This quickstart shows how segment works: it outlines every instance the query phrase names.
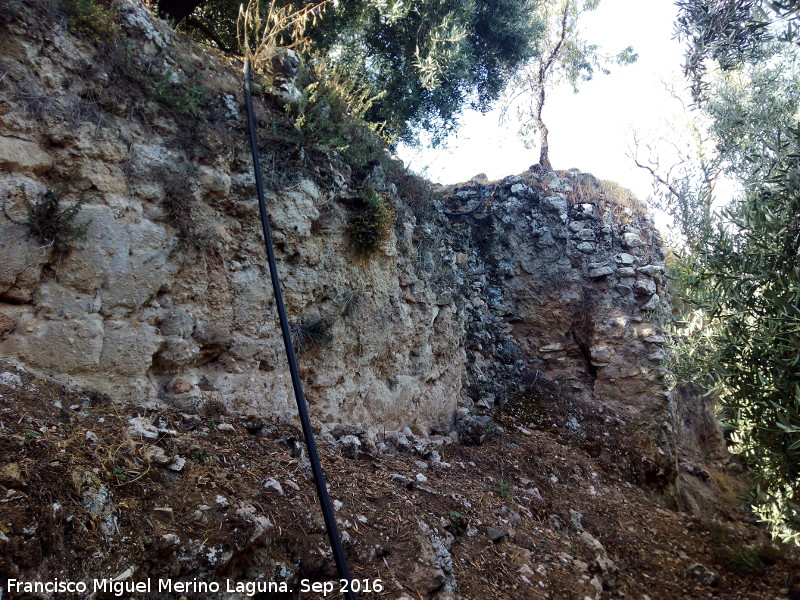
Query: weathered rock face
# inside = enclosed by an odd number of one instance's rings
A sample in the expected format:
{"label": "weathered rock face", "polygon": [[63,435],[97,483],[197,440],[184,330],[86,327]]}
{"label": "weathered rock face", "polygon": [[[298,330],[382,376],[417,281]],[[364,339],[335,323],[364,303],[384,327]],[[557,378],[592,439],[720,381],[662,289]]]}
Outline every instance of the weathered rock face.
{"label": "weathered rock face", "polygon": [[[213,54],[201,51],[153,20],[138,5],[123,3],[124,43],[142,51],[121,57],[75,39],[58,21],[42,32],[23,19],[12,23],[0,44],[5,109],[0,116],[0,191],[12,220],[0,220],[0,351],[42,371],[148,405],[168,402],[187,412],[217,401],[232,411],[269,413],[290,419],[294,406],[264,257],[237,71]],[[663,435],[671,425],[671,407],[660,369],[662,337],[648,315],[667,299],[660,244],[648,220],[632,213],[614,217],[614,205],[597,196],[579,197],[575,191],[594,179],[577,173],[528,173],[485,186],[487,205],[469,218],[444,217],[435,205],[422,208],[399,193],[380,167],[345,165],[335,153],[320,153],[291,167],[285,146],[271,142],[263,148],[274,237],[290,317],[302,338],[310,324],[324,323],[326,341],[299,357],[313,416],[325,425],[344,421],[373,430],[411,428],[422,435],[451,422],[457,405],[486,411],[514,395],[528,378],[548,377],[601,413],[606,409]],[[379,190],[394,207],[397,222],[379,257],[358,260],[349,246],[346,224],[354,202],[366,186]],[[25,197],[34,201],[58,188],[64,206],[86,199],[75,221],[86,233],[63,250],[37,240],[26,225]],[[205,82],[207,101],[189,116],[182,112],[180,89]],[[145,94],[154,79],[179,97],[159,100]],[[473,184],[453,190],[452,197],[467,201],[478,193]],[[258,119],[267,126],[269,112],[259,103]],[[669,435],[659,443],[671,455]],[[149,73],[150,81],[137,80],[135,73]]]}
{"label": "weathered rock face", "polygon": [[[85,43],[68,33],[58,17],[44,33],[27,19],[12,21],[1,45],[5,107],[0,122],[0,191],[10,219],[1,220],[0,312],[10,324],[0,343],[0,351],[42,371],[146,404],[168,402],[190,411],[216,400],[232,411],[264,412],[290,418],[295,410],[265,259],[243,113],[239,73],[216,56],[204,54],[147,15],[137,3],[123,4],[124,44],[137,51],[136,57],[104,56],[110,50]],[[334,155],[316,156],[313,169],[301,164],[283,168],[290,185],[278,184],[269,161],[280,148],[264,147],[272,224],[288,310],[302,338],[304,325],[324,321],[330,341],[301,356],[301,370],[315,417],[323,423],[345,421],[376,429],[414,427],[421,433],[454,411],[466,372],[463,354],[464,321],[447,285],[420,277],[410,237],[419,226],[412,217],[401,224],[376,259],[356,260],[346,236],[346,221],[365,181]],[[56,190],[64,207],[86,199],[75,221],[86,233],[61,251],[29,234],[25,204]],[[181,115],[182,90],[208,80],[202,117],[191,119]],[[159,101],[148,96],[153,79],[178,97]],[[377,170],[371,182],[396,204],[401,203]],[[32,96],[46,104],[46,114],[31,109]],[[133,82],[130,73],[149,74]]]}

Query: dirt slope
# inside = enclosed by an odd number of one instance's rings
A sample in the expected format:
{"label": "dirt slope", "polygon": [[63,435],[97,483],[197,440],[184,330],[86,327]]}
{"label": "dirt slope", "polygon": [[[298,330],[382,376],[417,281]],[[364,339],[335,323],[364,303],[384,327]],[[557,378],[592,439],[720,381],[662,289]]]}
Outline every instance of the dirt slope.
{"label": "dirt slope", "polygon": [[[568,433],[551,422],[548,427],[518,421],[523,413],[500,415],[483,445],[466,447],[440,437],[391,436],[377,448],[354,449],[352,432],[340,429],[338,443],[322,443],[321,452],[354,577],[382,582],[383,592],[360,595],[378,598],[651,598],[771,599],[800,597],[790,578],[798,571],[798,559],[767,540],[742,507],[731,505],[715,522],[671,511],[658,503],[651,492],[626,480],[626,470],[592,457],[584,448],[566,445]],[[0,570],[3,598],[84,597],[80,594],[40,595],[9,591],[6,579],[81,581],[116,577],[131,584],[152,578],[152,593],[98,594],[94,598],[246,598],[246,592],[225,592],[228,586],[284,581],[292,593],[256,593],[259,598],[322,598],[322,593],[301,593],[301,580],[319,582],[337,579],[296,427],[251,417],[219,414],[212,404],[199,417],[166,410],[154,414],[89,393],[69,390],[4,363],[0,395]],[[157,580],[219,582],[219,593],[158,593]],[[729,473],[713,473],[722,486],[727,480],[733,499],[738,489]],[[693,565],[701,580],[708,569],[717,575],[711,586],[686,573]],[[519,399],[511,404],[518,409],[531,399]]]}

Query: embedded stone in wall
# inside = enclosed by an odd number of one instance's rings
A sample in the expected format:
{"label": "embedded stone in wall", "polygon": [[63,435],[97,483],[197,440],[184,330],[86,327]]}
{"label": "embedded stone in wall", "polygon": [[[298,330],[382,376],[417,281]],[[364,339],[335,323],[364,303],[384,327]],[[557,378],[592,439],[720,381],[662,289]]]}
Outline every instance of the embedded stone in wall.
{"label": "embedded stone in wall", "polygon": [[36,286],[41,276],[41,266],[47,262],[50,254],[49,248],[43,248],[33,239],[29,237],[29,233],[24,226],[0,224],[0,252],[2,256],[0,263],[0,299],[17,303],[27,303],[31,301]]}
{"label": "embedded stone in wall", "polygon": [[52,166],[53,162],[52,157],[35,143],[14,137],[0,136],[0,168],[9,172],[42,174]]}
{"label": "embedded stone in wall", "polygon": [[644,246],[644,243],[640,237],[638,233],[632,232],[627,232],[622,235],[624,246],[634,249]]}
{"label": "embedded stone in wall", "polygon": [[608,265],[599,265],[597,266],[591,267],[588,274],[590,278],[600,278],[605,277],[614,273],[614,269]]}
{"label": "embedded stone in wall", "polygon": [[59,279],[62,283],[85,293],[99,292],[102,298],[102,313],[112,316],[120,316],[140,307],[168,282],[177,265],[169,260],[175,246],[164,226],[145,219],[119,219],[112,209],[102,205],[86,204],[79,216],[88,223],[85,238],[75,243],[74,247],[63,261],[58,265]]}
{"label": "embedded stone in wall", "polygon": [[78,319],[55,320],[27,317],[18,328],[18,333],[11,336],[4,343],[5,354],[19,356],[28,364],[40,369],[51,369],[58,373],[64,373],[72,375],[87,373],[97,373],[103,348],[104,329],[102,316],[95,314],[87,314]]}
{"label": "embedded stone in wall", "polygon": [[656,283],[652,279],[646,278],[640,278],[636,280],[633,288],[636,293],[647,296],[652,296],[656,291]]}
{"label": "embedded stone in wall", "polygon": [[113,376],[142,377],[152,364],[152,358],[162,340],[156,328],[150,325],[133,320],[127,321],[111,321],[105,322],[102,353],[100,359],[100,372]]}
{"label": "embedded stone in wall", "polygon": [[632,265],[636,263],[636,257],[628,253],[620,253],[615,256],[615,261],[620,265],[624,266],[628,266]]}

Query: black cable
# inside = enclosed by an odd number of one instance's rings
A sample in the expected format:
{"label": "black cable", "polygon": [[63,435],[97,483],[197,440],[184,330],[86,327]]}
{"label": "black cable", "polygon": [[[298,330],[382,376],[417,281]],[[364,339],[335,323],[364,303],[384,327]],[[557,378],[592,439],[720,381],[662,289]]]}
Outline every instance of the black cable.
{"label": "black cable", "polygon": [[278,273],[275,258],[266,204],[264,196],[252,99],[252,80],[249,61],[246,60],[244,68],[244,85],[251,147],[262,227],[274,295],[276,303],[297,406],[309,459],[324,520],[340,579],[347,580],[347,590],[344,595],[350,600],[355,600],[355,596],[350,587],[351,577],[331,504],[314,437],[294,351]]}
{"label": "black cable", "polygon": [[463,212],[441,211],[447,216],[465,216],[473,213],[479,209],[484,202],[485,198],[485,189],[476,178],[471,179],[476,185],[479,191],[479,202],[476,206],[469,210]]}

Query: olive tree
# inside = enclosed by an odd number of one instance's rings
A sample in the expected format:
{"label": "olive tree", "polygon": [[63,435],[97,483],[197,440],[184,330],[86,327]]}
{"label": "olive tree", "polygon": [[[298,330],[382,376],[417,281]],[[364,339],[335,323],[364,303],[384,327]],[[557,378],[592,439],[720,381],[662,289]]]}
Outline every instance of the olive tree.
{"label": "olive tree", "polygon": [[[787,3],[694,0],[680,3],[679,32],[688,43],[686,69],[698,109],[709,122],[705,132],[714,143],[707,155],[687,158],[686,165],[714,164],[717,172],[705,179],[701,171],[687,169],[669,174],[650,168],[666,208],[684,233],[684,245],[676,250],[677,260],[671,272],[682,307],[676,316],[672,348],[678,378],[700,380],[716,393],[733,443],[732,449],[747,460],[753,476],[754,511],[784,540],[800,541],[800,131],[798,120],[800,71],[792,24],[798,11]],[[741,193],[721,199],[713,188],[720,172],[739,182]],[[702,229],[696,224],[705,218]]]}
{"label": "olive tree", "polygon": [[543,34],[532,40],[532,56],[515,75],[510,84],[504,107],[504,117],[514,108],[520,121],[520,134],[528,145],[532,145],[532,138],[537,132],[540,149],[539,165],[552,170],[549,154],[549,130],[544,121],[543,112],[548,91],[560,83],[568,82],[577,93],[579,82],[590,80],[597,71],[608,75],[608,66],[614,63],[622,65],[632,63],[638,58],[630,46],[612,57],[601,53],[598,46],[581,39],[578,26],[580,18],[586,12],[595,10],[601,0],[559,0],[552,2],[538,2],[533,15],[543,29]]}

